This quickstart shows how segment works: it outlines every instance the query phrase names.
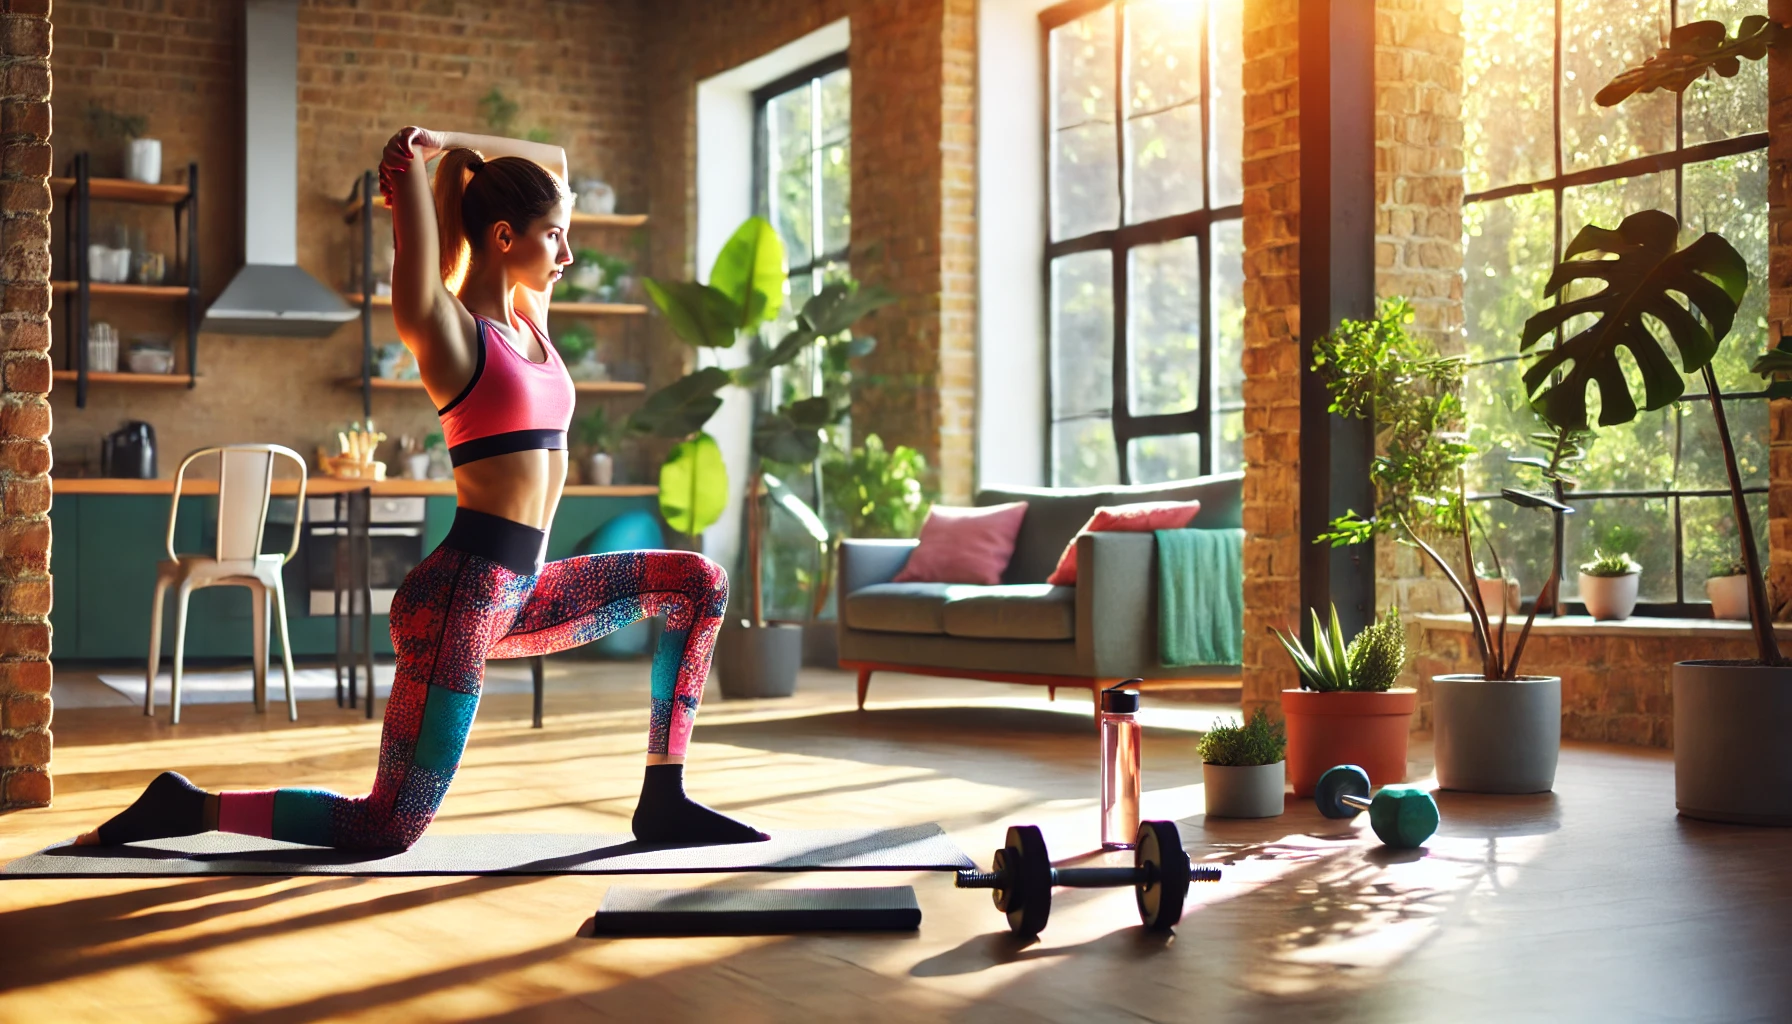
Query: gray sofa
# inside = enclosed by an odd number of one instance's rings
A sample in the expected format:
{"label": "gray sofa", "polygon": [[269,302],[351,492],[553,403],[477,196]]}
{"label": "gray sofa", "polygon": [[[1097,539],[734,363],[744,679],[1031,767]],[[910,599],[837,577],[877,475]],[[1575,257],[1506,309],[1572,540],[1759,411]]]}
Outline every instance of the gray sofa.
{"label": "gray sofa", "polygon": [[1074,588],[1045,584],[1066,545],[1099,506],[1151,501],[1200,499],[1202,506],[1191,527],[1241,527],[1242,473],[1233,473],[1164,485],[1089,489],[991,488],[978,493],[974,503],[980,506],[1023,500],[1030,503],[1001,586],[891,582],[918,542],[911,540],[846,540],[839,546],[839,665],[858,672],[858,706],[863,709],[871,674],[886,671],[1045,685],[1096,689],[1133,676],[1152,681],[1227,681],[1240,679],[1240,668],[1227,666],[1166,668],[1158,660],[1158,581],[1156,543],[1153,533],[1096,533],[1077,538],[1078,581]]}

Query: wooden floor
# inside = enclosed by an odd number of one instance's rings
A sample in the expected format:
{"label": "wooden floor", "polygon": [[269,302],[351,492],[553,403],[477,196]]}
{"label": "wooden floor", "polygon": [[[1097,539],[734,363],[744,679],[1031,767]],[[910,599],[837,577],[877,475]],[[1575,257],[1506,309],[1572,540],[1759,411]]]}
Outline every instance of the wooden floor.
{"label": "wooden floor", "polygon": [[[1570,744],[1554,795],[1500,799],[1441,794],[1444,829],[1425,852],[1390,856],[1356,825],[1326,821],[1296,803],[1278,820],[1205,823],[1193,737],[1219,710],[1183,703],[1164,707],[1146,733],[1146,816],[1180,819],[1195,859],[1225,865],[1225,881],[1200,887],[1173,938],[1142,933],[1128,891],[1060,891],[1044,938],[1026,946],[1010,939],[985,893],[955,891],[948,875],[688,876],[635,881],[649,886],[915,885],[926,917],[918,935],[593,940],[578,933],[614,879],[199,879],[0,882],[0,1021],[630,1020],[1297,1021],[1788,1021],[1792,1010],[1792,832],[1696,824],[1673,816],[1671,758],[1652,751]],[[1081,694],[1048,706],[1037,689],[879,676],[866,713],[853,712],[851,676],[811,671],[794,700],[705,704],[692,751],[692,794],[767,829],[939,821],[984,865],[1008,822],[1039,822],[1060,861],[1085,855],[1095,843],[1095,742]],[[158,769],[177,768],[204,786],[252,787],[299,783],[363,792],[372,775],[378,728],[328,704],[303,704],[298,725],[236,705],[189,705],[178,729],[121,705],[58,711],[55,808],[0,817],[0,859],[8,859],[90,827],[129,801]],[[529,729],[527,695],[494,695],[481,710],[460,774],[433,828],[442,831],[623,831],[634,802],[645,726],[642,668],[551,662],[546,729]],[[1418,743],[1415,779],[1429,773]]]}

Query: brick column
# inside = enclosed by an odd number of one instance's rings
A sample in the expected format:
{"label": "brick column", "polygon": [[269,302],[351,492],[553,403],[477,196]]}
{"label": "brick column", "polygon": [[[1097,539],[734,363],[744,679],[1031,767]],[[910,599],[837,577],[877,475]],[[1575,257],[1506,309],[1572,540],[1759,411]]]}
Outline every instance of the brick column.
{"label": "brick column", "polygon": [[1265,0],[1244,6],[1244,83],[1243,202],[1245,334],[1243,359],[1245,411],[1243,523],[1245,531],[1244,708],[1279,707],[1279,691],[1298,685],[1297,675],[1269,628],[1299,628],[1299,431],[1300,409],[1298,0]]}
{"label": "brick column", "polygon": [[[1770,239],[1768,282],[1768,313],[1770,338],[1792,332],[1792,50],[1782,47],[1768,52],[1769,195]],[[1769,583],[1777,619],[1787,619],[1792,608],[1792,400],[1778,400],[1770,403],[1769,522]],[[1780,24],[1792,24],[1792,0],[1769,0],[1769,14]]]}
{"label": "brick column", "polygon": [[50,605],[50,433],[49,274],[50,70],[50,0],[0,0],[0,288],[4,289],[0,310],[0,563],[0,809],[47,805],[50,800]]}

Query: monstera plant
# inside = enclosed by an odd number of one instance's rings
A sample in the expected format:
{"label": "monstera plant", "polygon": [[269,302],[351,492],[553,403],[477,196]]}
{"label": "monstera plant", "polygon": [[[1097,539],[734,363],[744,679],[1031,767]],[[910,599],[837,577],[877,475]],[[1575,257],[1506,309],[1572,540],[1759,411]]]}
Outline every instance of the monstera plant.
{"label": "monstera plant", "polygon": [[1760,15],[1751,15],[1740,22],[1736,36],[1729,37],[1722,21],[1702,21],[1689,23],[1672,30],[1667,45],[1641,65],[1622,72],[1596,94],[1595,101],[1602,106],[1614,106],[1632,95],[1663,89],[1681,93],[1694,82],[1711,73],[1726,78],[1734,77],[1740,71],[1740,60],[1762,60],[1770,48],[1792,37],[1792,31]]}

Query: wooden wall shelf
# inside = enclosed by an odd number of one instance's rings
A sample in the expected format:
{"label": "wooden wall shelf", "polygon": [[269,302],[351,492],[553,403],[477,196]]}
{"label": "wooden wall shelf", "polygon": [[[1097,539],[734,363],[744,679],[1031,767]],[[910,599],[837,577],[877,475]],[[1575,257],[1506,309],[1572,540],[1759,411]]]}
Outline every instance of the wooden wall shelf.
{"label": "wooden wall shelf", "polygon": [[[165,300],[180,300],[189,297],[189,287],[182,285],[148,285],[94,282],[89,284],[89,295],[94,296],[106,296],[147,298]],[[72,292],[78,290],[79,282],[58,280],[50,282],[53,292]]]}
{"label": "wooden wall shelf", "polygon": [[[146,184],[126,179],[108,178],[89,178],[89,195],[91,199],[165,205],[176,204],[186,199],[190,193],[186,185]],[[75,177],[51,177],[49,182],[53,196],[64,196],[75,187]]]}
{"label": "wooden wall shelf", "polygon": [[[636,394],[645,392],[645,384],[638,382],[612,381],[574,381],[575,391],[582,393],[601,394]],[[371,377],[367,382],[373,390],[409,391],[425,391],[423,382],[418,380]],[[361,377],[341,377],[337,383],[344,388],[359,389],[362,385]]]}
{"label": "wooden wall shelf", "polygon": [[[87,375],[88,385],[114,385],[164,387],[187,387],[193,380],[202,378],[191,378],[185,374],[157,374],[126,372],[104,372],[90,371]],[[52,380],[74,382],[79,379],[79,370],[57,370],[52,372]]]}

